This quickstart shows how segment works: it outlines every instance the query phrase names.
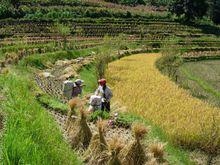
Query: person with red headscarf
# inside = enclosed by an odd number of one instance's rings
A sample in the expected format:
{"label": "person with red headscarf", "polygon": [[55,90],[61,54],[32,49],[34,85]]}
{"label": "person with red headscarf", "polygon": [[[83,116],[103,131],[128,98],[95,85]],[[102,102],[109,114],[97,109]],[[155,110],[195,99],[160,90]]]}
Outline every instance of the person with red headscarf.
{"label": "person with red headscarf", "polygon": [[105,111],[110,112],[110,101],[113,96],[111,89],[106,85],[106,81],[105,79],[101,79],[98,81],[99,85],[99,86],[95,93],[96,95],[100,95],[101,93],[102,101],[101,106],[101,110]]}

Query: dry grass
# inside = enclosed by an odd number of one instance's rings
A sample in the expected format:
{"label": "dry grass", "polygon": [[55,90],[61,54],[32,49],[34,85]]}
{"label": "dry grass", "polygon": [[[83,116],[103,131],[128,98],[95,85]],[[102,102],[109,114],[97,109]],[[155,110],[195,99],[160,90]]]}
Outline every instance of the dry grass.
{"label": "dry grass", "polygon": [[[200,147],[208,151],[211,148],[215,149],[220,148],[220,132],[215,131],[215,134],[212,130],[218,130],[216,129],[212,129],[213,125],[212,116],[215,116],[215,121],[219,127],[220,123],[220,109],[210,106],[209,104],[191,96],[186,90],[180,88],[166,76],[162,75],[155,67],[155,61],[159,58],[160,54],[149,54],[145,55],[141,54],[123,58],[110,64],[107,73],[107,78],[112,86],[114,97],[113,99],[119,101],[127,107],[128,111],[135,113],[142,116],[153,123],[160,126],[167,134],[168,136],[174,143],[184,145],[193,148]],[[213,134],[217,135],[214,141],[209,138]],[[205,130],[209,130],[211,131],[204,131]]]}
{"label": "dry grass", "polygon": [[109,146],[109,151],[111,154],[110,158],[108,162],[108,165],[120,165],[122,164],[118,157],[118,155],[121,150],[124,146],[121,142],[116,136],[115,139],[114,137],[111,141],[110,140],[108,144]]}
{"label": "dry grass", "polygon": [[71,110],[74,110],[77,106],[77,104],[78,106],[80,101],[79,98],[74,98],[72,99],[71,99],[68,103]]}
{"label": "dry grass", "polygon": [[87,123],[86,118],[86,113],[82,108],[80,111],[80,119],[79,117],[75,123],[74,124],[72,128],[71,126],[70,136],[71,144],[73,148],[84,148],[84,149],[88,147],[92,136],[92,133]]}
{"label": "dry grass", "polygon": [[73,119],[72,117],[73,115],[75,116],[77,115],[75,110],[78,106],[80,101],[78,98],[74,98],[72,99],[68,102],[69,106],[69,110],[67,114],[67,119],[65,124],[65,128],[67,131],[68,133],[71,129],[71,128],[76,120],[77,119]]}
{"label": "dry grass", "polygon": [[100,120],[97,122],[98,132],[92,138],[88,148],[86,152],[85,152],[83,157],[85,162],[89,162],[89,164],[97,164],[106,162],[108,150],[108,146],[106,141],[104,137],[105,124],[106,123]]}
{"label": "dry grass", "polygon": [[164,158],[165,154],[165,150],[164,152],[165,148],[164,150],[165,145],[164,143],[156,142],[158,143],[153,143],[149,145],[149,152],[152,153],[154,158],[157,158],[155,159],[159,162],[164,162],[165,160]]}
{"label": "dry grass", "polygon": [[127,146],[123,148],[119,155],[119,156],[121,160],[122,164],[134,165],[139,164],[137,165],[142,165],[147,161],[147,157],[145,154],[145,150],[144,150],[140,141],[141,140],[143,139],[145,134],[149,131],[146,130],[148,130],[143,124],[139,123],[134,123],[132,126],[132,130],[133,134],[135,137],[135,139],[131,141],[131,143],[127,145]]}
{"label": "dry grass", "polygon": [[132,131],[136,140],[140,140],[144,138],[144,137],[149,131],[149,130],[144,124],[140,123],[135,123],[133,124],[132,125]]}

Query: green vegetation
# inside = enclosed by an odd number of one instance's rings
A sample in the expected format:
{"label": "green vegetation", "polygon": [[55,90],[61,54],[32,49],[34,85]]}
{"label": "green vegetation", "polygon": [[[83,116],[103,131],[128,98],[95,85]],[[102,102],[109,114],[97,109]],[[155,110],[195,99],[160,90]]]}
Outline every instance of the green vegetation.
{"label": "green vegetation", "polygon": [[89,120],[95,122],[98,120],[102,119],[105,120],[109,119],[110,115],[109,113],[105,111],[98,110],[94,112],[89,116]]}
{"label": "green vegetation", "polygon": [[57,125],[54,120],[39,104],[35,99],[34,92],[36,90],[34,82],[30,78],[31,75],[24,69],[21,70],[15,67],[15,72],[11,70],[8,74],[0,75],[0,85],[1,93],[3,93],[7,100],[3,102],[0,107],[3,112],[7,114],[6,123],[3,136],[3,140],[1,145],[3,155],[1,163],[2,162],[5,164],[25,164],[29,163],[32,164],[70,164],[81,164],[74,153],[71,149],[69,145],[65,141]]}
{"label": "green vegetation", "polygon": [[96,80],[97,80],[95,67],[92,63],[91,65],[89,65],[83,68],[80,72],[80,78],[84,80],[85,81],[85,85],[83,89],[84,93],[84,94],[93,93],[97,86],[98,85]]}
{"label": "green vegetation", "polygon": [[183,62],[182,58],[180,56],[176,55],[167,55],[169,56],[165,56],[159,59],[156,63],[157,68],[161,71],[166,74],[173,79],[177,81],[177,72],[178,68]]}
{"label": "green vegetation", "polygon": [[208,9],[208,5],[207,0],[175,0],[171,5],[170,10],[171,12],[176,14],[177,16],[181,16],[185,17],[186,21],[189,21],[197,18],[201,18],[206,14]]}
{"label": "green vegetation", "polygon": [[64,51],[67,47],[67,37],[70,35],[71,31],[69,27],[70,26],[67,26],[62,24],[56,23],[54,27],[53,28],[57,30],[60,36],[61,35],[63,39],[63,45]]}
{"label": "green vegetation", "polygon": [[219,82],[218,84],[219,78],[219,74],[220,70],[219,65],[219,60],[206,60],[208,61],[188,62],[186,63],[181,66],[178,70],[179,70],[178,75],[179,79],[178,83],[184,88],[189,89],[193,96],[197,97],[210,103],[216,106],[220,106],[219,97],[220,99]]}
{"label": "green vegetation", "polygon": [[140,5],[146,5],[146,1],[144,0],[136,0],[138,1],[134,0],[106,0],[104,1],[115,3],[129,5],[133,6]]}
{"label": "green vegetation", "polygon": [[70,51],[72,50],[66,51],[59,51],[51,53],[47,53],[40,55],[41,54],[36,54],[26,57],[21,61],[21,65],[26,66],[37,67],[35,68],[43,69],[47,68],[50,64],[54,64],[57,60],[68,59],[73,59],[79,57],[79,56],[84,57],[90,55],[92,51],[96,51],[98,49],[96,48],[90,48],[88,49],[80,50],[76,50]]}
{"label": "green vegetation", "polygon": [[120,4],[133,6],[142,5],[146,5],[161,6],[167,6],[173,1],[171,0],[106,0],[104,1]]}
{"label": "green vegetation", "polygon": [[67,114],[69,108],[67,104],[61,103],[60,100],[57,99],[52,97],[53,96],[50,96],[46,94],[41,94],[37,97],[39,97],[38,100],[42,106],[44,106],[46,108],[59,112],[62,114]]}
{"label": "green vegetation", "polygon": [[17,11],[9,0],[2,0],[0,4],[0,18],[5,18],[12,17],[16,18],[18,14],[18,11]]}
{"label": "green vegetation", "polygon": [[214,23],[218,23],[219,25],[220,21],[220,17],[219,19],[220,11],[220,1],[218,0],[213,0],[212,4],[211,13],[211,17]]}
{"label": "green vegetation", "polygon": [[[66,114],[70,107],[62,101],[60,88],[63,80],[57,80],[56,76],[47,81],[40,73],[50,71],[54,73],[54,64],[59,60],[64,63],[79,57],[95,56],[93,63],[80,65],[79,75],[73,74],[73,79],[82,78],[85,82],[83,94],[93,93],[97,85],[97,78],[105,77],[105,70],[111,61],[133,53],[161,51],[165,56],[156,63],[157,67],[177,81],[183,87],[192,89],[192,94],[203,99],[211,102],[215,105],[220,106],[219,98],[218,61],[210,61],[205,64],[201,62],[195,63],[183,63],[184,60],[203,59],[205,50],[207,56],[212,55],[219,59],[220,51],[219,27],[211,22],[219,23],[218,17],[219,9],[219,0],[212,0],[207,7],[206,1],[199,1],[171,0],[110,0],[102,1],[90,0],[86,1],[72,0],[2,0],[0,4],[0,99],[0,110],[4,115],[5,122],[1,145],[3,157],[1,161],[5,164],[82,164],[63,137],[58,125],[45,109],[54,110],[62,114]],[[128,126],[137,121],[144,122],[147,126],[151,126],[150,141],[157,139],[165,143],[169,140],[161,129],[140,117],[126,113],[119,113],[118,125]],[[189,154],[179,147],[173,147],[169,141],[166,146],[167,158],[171,164],[193,164],[189,159]],[[98,111],[90,116],[90,120],[96,120],[100,116],[105,119],[111,118],[109,114]],[[56,88],[48,91],[37,87],[36,82],[45,83],[46,88]],[[189,25],[183,24],[181,20],[195,22]],[[167,12],[169,7],[174,14]],[[64,71],[61,66],[57,72]],[[70,72],[74,69],[69,66]],[[57,84],[53,83],[55,78]],[[50,87],[51,83],[55,86]]]}
{"label": "green vegetation", "polygon": [[183,60],[181,56],[181,50],[178,44],[178,39],[176,38],[172,38],[168,41],[170,45],[167,45],[166,41],[161,47],[163,48],[161,52],[162,53],[162,57],[161,58],[157,60],[155,64],[158,69],[163,73],[167,75],[172,79],[176,81],[177,81],[177,72],[179,67],[183,64]]}

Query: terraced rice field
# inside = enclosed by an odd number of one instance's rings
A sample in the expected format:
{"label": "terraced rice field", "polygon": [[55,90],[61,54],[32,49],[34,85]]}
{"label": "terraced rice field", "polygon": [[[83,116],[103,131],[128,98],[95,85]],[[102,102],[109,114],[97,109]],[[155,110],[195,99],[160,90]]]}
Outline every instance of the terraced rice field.
{"label": "terraced rice field", "polygon": [[210,103],[211,104],[218,107],[220,106],[220,99],[219,101],[220,95],[220,60],[203,60],[201,61],[191,62],[187,62],[180,66],[178,74],[178,83],[184,88],[189,89],[192,95]]}
{"label": "terraced rice field", "polygon": [[212,107],[212,106],[192,96],[185,90],[180,88],[167,77],[161,74],[159,70],[155,67],[155,62],[160,56],[160,54],[140,54],[123,58],[110,64],[108,69],[107,78],[109,79],[112,86],[115,100],[119,100],[121,104],[126,105],[128,111],[142,116],[154,124],[158,125],[166,132],[172,142],[182,145],[192,148],[199,147],[208,151],[212,151],[220,147],[220,134],[219,130],[220,116],[220,109]]}

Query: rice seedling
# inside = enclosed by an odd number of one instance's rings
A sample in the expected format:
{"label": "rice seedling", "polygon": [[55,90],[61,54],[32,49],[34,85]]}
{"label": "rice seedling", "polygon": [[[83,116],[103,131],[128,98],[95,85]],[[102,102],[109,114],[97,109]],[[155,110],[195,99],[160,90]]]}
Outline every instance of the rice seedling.
{"label": "rice seedling", "polygon": [[122,164],[130,165],[134,165],[139,164],[137,165],[142,165],[147,161],[147,157],[145,154],[145,152],[142,146],[141,141],[144,137],[148,130],[143,124],[138,123],[134,123],[132,126],[132,131],[135,138],[132,142],[122,149],[119,155],[119,156],[121,160]]}
{"label": "rice seedling", "polygon": [[[218,132],[215,137],[217,137],[212,143],[208,137],[212,137],[213,123],[212,117],[215,116],[215,121],[219,126],[220,120],[220,109],[209,105],[209,104],[191,96],[189,92],[179,87],[166,76],[162,75],[159,70],[155,67],[155,63],[160,55],[158,54],[138,54],[140,55],[131,56],[123,58],[110,64],[107,73],[107,78],[110,84],[113,84],[112,88],[114,93],[114,97],[113,99],[118,101],[122,104],[126,106],[128,111],[142,116],[154,124],[160,126],[165,132],[170,140],[176,144],[183,145],[190,148],[195,148],[199,147],[207,151],[211,150],[217,150],[220,146],[220,133]],[[209,131],[204,131],[205,130],[211,130]]]}
{"label": "rice seedling", "polygon": [[74,148],[84,148],[84,149],[88,147],[92,136],[92,133],[87,123],[86,118],[86,113],[82,108],[80,111],[80,116],[71,128],[70,133],[71,146]]}

